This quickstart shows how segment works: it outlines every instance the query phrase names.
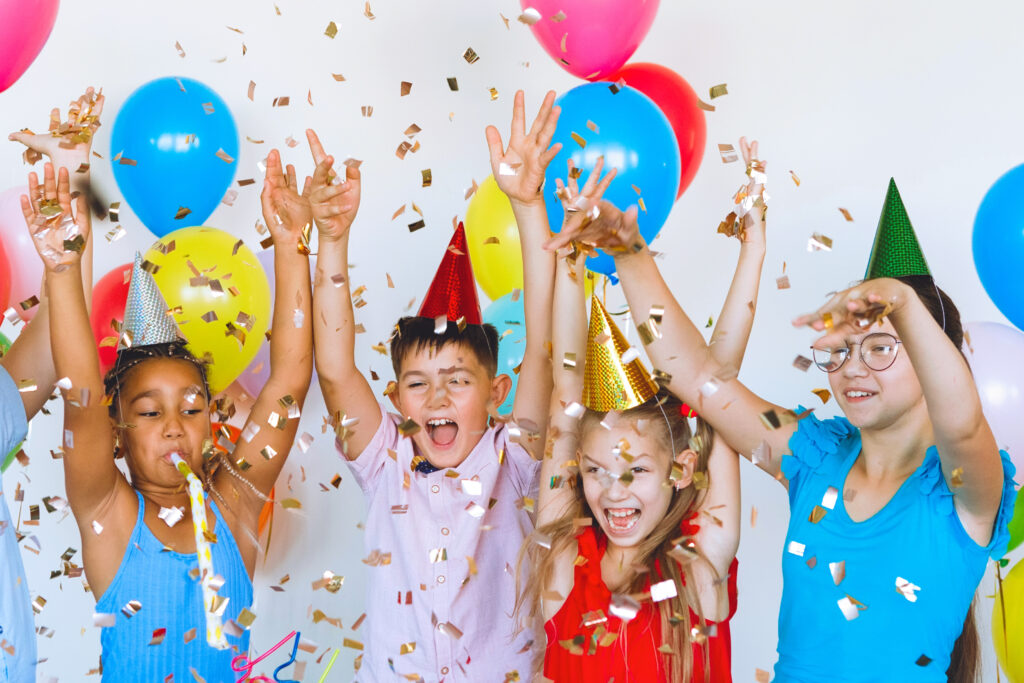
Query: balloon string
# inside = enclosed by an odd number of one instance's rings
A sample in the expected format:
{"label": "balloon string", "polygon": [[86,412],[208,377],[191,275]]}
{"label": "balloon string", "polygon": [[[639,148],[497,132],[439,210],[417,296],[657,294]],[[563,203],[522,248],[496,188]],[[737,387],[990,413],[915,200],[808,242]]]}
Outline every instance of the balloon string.
{"label": "balloon string", "polygon": [[[1008,645],[1007,622],[1006,618],[1005,599],[1003,589],[1003,582],[1001,574],[1001,567],[998,561],[995,563],[997,587],[997,592],[999,597],[1001,612],[1003,646],[1007,662],[1007,668],[1010,669],[1010,651]],[[997,681],[999,681],[999,667],[997,663]]]}

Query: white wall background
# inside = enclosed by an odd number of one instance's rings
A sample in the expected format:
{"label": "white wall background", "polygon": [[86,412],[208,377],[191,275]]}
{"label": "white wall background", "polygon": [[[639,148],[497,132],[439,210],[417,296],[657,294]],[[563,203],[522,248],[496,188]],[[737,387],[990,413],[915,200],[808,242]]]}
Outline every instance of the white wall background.
{"label": "white wall background", "polygon": [[[696,320],[717,314],[732,272],[738,245],[714,233],[743,174],[739,164],[722,165],[715,145],[746,135],[758,138],[772,178],[769,247],[758,317],[742,377],[751,386],[784,405],[816,400],[809,389],[826,385],[824,377],[792,369],[791,360],[811,342],[811,334],[790,327],[791,316],[817,306],[824,294],[862,276],[888,178],[895,175],[933,272],[961,307],[964,320],[1005,321],[985,295],[969,257],[973,214],[990,183],[1022,159],[1019,27],[1024,21],[1021,3],[869,0],[847,3],[802,0],[689,2],[665,0],[649,36],[632,60],[662,63],[683,75],[705,99],[709,86],[728,82],[729,93],[708,116],[708,144],[703,166],[656,241],[670,285]],[[65,0],[49,43],[22,80],[0,96],[0,131],[45,127],[50,107],[65,104],[90,84],[104,87],[108,107],[95,149],[110,159],[109,133],[121,102],[141,83],[169,74],[198,78],[217,90],[232,109],[242,139],[236,178],[259,177],[256,163],[275,145],[305,173],[312,167],[305,147],[283,148],[286,139],[314,126],[334,156],[363,158],[364,197],[352,244],[355,283],[367,286],[358,362],[380,373],[379,390],[390,376],[388,360],[372,351],[410,301],[424,292],[449,237],[452,216],[464,212],[463,190],[489,173],[483,130],[489,122],[507,128],[514,89],[525,88],[531,110],[549,87],[563,91],[579,83],[550,60],[521,23],[516,1],[378,0],[371,3],[375,21],[363,17],[363,1],[277,0],[278,16],[271,0],[167,3]],[[306,405],[301,429],[317,435],[313,450],[293,453],[278,486],[303,502],[302,511],[278,510],[269,554],[258,568],[253,645],[260,651],[294,628],[318,643],[317,654],[307,656],[306,681],[317,680],[329,657],[314,661],[329,647],[338,647],[362,611],[365,585],[361,494],[320,428],[324,402],[315,386]],[[81,548],[76,529],[68,515],[46,514],[22,544],[33,594],[47,598],[38,620],[41,680],[81,681],[98,664],[98,634],[91,621],[94,602],[79,579],[49,578],[66,547]],[[784,492],[776,483],[743,465],[744,507],[759,510],[756,527],[745,526],[740,552],[740,607],[733,624],[735,680],[754,681],[755,668],[770,669],[775,659],[776,619],[781,587],[779,561],[788,513]],[[25,505],[63,492],[61,465],[47,454],[58,445],[60,408],[51,403],[54,415],[36,418],[27,448],[32,463],[6,472],[4,489],[25,488]],[[207,222],[257,244],[258,185],[242,188],[233,207],[221,206]],[[96,278],[150,245],[154,237],[122,206],[127,236],[115,244],[97,241]],[[0,147],[0,189],[26,182],[18,144]],[[993,580],[990,572],[980,589],[981,629],[986,642],[985,680],[996,680],[988,626]],[[391,213],[412,200],[423,208],[428,228],[412,235]],[[411,122],[420,125],[422,149],[400,162],[393,153]],[[309,588],[326,569],[347,577],[336,595]],[[94,178],[111,200],[120,198],[108,164],[95,163]],[[328,680],[348,680],[355,652],[344,648]],[[822,232],[836,241],[833,253],[806,252],[810,233]],[[785,264],[794,288],[779,292],[773,283]],[[343,621],[343,629],[310,618],[316,608]],[[420,169],[433,169],[433,187],[420,188]],[[334,41],[322,34],[331,19],[341,28]],[[320,489],[337,472],[345,479],[340,488]],[[481,56],[472,66],[461,58],[469,45]],[[399,98],[399,82],[412,81],[412,95]],[[292,578],[280,593],[268,589],[286,574]],[[272,98],[286,95],[291,106],[271,109]],[[245,97],[250,79],[256,82],[255,103]],[[460,92],[448,91],[448,76],[458,77]],[[856,221],[846,223],[837,207],[848,208]],[[373,118],[361,117],[360,106],[373,105]],[[787,174],[791,168],[804,182],[797,188]],[[498,12],[513,20],[507,30]]]}

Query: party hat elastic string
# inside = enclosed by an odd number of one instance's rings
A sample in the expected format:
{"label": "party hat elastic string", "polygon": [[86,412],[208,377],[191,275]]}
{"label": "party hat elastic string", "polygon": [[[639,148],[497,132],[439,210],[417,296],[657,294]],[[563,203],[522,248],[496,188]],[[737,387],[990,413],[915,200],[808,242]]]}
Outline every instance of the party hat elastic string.
{"label": "party hat elastic string", "polygon": [[209,537],[209,528],[206,513],[205,497],[201,481],[193,472],[187,463],[176,453],[171,453],[171,462],[187,480],[190,500],[198,563],[200,572],[205,616],[207,641],[210,646],[222,650],[230,647],[225,638],[223,631],[221,613],[225,600],[220,599],[214,587],[215,581]]}

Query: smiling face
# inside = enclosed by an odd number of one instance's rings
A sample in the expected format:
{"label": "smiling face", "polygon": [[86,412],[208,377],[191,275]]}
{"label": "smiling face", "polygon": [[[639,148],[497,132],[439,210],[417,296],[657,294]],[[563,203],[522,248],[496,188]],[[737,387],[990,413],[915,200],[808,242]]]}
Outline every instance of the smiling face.
{"label": "smiling face", "polygon": [[171,463],[170,454],[176,451],[196,473],[201,472],[203,441],[211,436],[211,430],[207,399],[200,374],[195,365],[186,360],[171,358],[153,358],[141,362],[129,371],[121,384],[117,400],[121,422],[133,425],[120,431],[121,441],[134,485],[149,484],[172,487],[180,486],[181,476]]}
{"label": "smiling face", "polygon": [[[624,419],[609,430],[588,419],[580,444],[580,469],[585,499],[610,544],[620,548],[633,548],[645,540],[664,518],[673,499],[674,487],[670,477],[672,461],[670,450],[657,430],[663,428],[648,421],[644,429],[636,429],[636,421]],[[685,449],[676,460],[683,468],[676,482],[682,488],[691,484],[696,453]]]}
{"label": "smiling face", "polygon": [[[899,339],[890,321],[885,320],[881,326],[873,326],[871,330],[845,340],[851,349],[847,359],[840,369],[829,374],[830,387],[839,405],[852,424],[861,429],[883,429],[893,424],[915,409],[925,410],[924,397],[919,381],[908,356],[902,348],[895,347],[896,358],[892,365],[885,370],[877,371],[866,366],[861,358],[861,342],[872,333],[885,332]],[[866,355],[871,348],[863,350]]]}
{"label": "smiling face", "polygon": [[391,394],[392,401],[403,417],[411,418],[422,428],[411,437],[417,452],[439,469],[456,467],[464,461],[487,429],[489,413],[502,403],[510,387],[510,379],[504,375],[494,378],[469,347],[452,341],[437,349],[424,347],[409,350],[402,359],[395,390]]}

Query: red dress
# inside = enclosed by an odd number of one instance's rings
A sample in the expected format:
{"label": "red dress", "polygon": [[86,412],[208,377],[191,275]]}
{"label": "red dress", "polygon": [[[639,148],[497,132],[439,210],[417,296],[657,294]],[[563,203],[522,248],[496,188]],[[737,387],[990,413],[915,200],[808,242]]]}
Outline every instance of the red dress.
{"label": "red dress", "polygon": [[[603,535],[599,541],[593,527],[588,527],[578,537],[579,555],[587,560],[575,567],[573,588],[559,612],[545,624],[548,645],[545,652],[544,676],[558,683],[653,683],[668,680],[669,673],[664,666],[665,658],[658,650],[662,643],[659,611],[652,602],[644,602],[636,617],[626,624],[609,612],[611,593],[601,576],[601,562],[607,542]],[[728,582],[729,614],[726,620],[717,624],[717,634],[707,639],[710,676],[707,680],[713,683],[731,683],[731,652],[729,623],[736,609],[736,559],[729,568]],[[693,642],[693,683],[705,682],[704,646]],[[588,626],[584,624],[584,616],[600,609],[607,620]],[[603,634],[601,627],[609,633],[619,633],[610,645],[600,645]],[[691,626],[699,624],[699,617],[691,609],[690,617]],[[571,643],[578,636],[583,636],[582,646]]]}

